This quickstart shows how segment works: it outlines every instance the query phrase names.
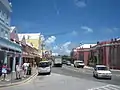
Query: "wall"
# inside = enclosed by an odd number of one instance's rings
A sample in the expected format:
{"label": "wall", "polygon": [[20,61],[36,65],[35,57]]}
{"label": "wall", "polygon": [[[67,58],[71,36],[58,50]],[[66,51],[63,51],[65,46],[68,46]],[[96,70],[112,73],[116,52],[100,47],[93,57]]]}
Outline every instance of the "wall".
{"label": "wall", "polygon": [[88,64],[89,57],[88,59],[89,56],[89,53],[91,52],[87,51],[85,52],[84,53],[84,61],[85,65],[89,65]]}
{"label": "wall", "polygon": [[35,48],[38,49],[39,47],[39,41],[40,43],[39,39],[26,39],[27,44],[28,43],[32,43]]}

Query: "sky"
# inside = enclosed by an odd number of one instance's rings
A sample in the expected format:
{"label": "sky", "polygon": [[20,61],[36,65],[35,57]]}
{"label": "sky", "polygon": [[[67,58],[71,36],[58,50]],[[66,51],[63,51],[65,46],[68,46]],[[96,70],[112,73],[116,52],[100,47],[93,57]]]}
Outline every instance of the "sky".
{"label": "sky", "polygon": [[41,33],[44,37],[46,40],[47,47],[48,47],[54,50],[54,52],[58,52],[64,54],[69,53],[72,48],[77,46],[81,43],[95,43],[98,41],[110,40],[112,38],[119,38],[120,28],[120,22],[119,24],[120,18],[120,0],[11,0],[12,4],[12,10],[13,10],[12,14],[11,25],[15,25],[18,29],[19,34],[20,33]]}

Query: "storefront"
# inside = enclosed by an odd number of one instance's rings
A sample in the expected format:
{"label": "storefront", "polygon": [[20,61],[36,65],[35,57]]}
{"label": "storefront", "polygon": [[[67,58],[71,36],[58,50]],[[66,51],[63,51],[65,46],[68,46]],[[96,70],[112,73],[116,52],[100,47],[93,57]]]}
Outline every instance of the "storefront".
{"label": "storefront", "polygon": [[18,62],[21,64],[21,56],[22,50],[20,45],[11,41],[0,37],[0,62],[2,66],[5,62],[11,70],[11,71],[15,71],[15,63]]}

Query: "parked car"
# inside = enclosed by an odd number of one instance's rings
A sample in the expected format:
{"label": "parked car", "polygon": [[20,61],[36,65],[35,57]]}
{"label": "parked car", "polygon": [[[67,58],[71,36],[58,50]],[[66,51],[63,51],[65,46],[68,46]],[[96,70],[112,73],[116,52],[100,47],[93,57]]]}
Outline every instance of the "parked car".
{"label": "parked car", "polygon": [[112,78],[112,74],[110,70],[107,66],[103,65],[96,65],[94,68],[93,72],[93,76],[97,78],[106,78],[111,79]]}
{"label": "parked car", "polygon": [[42,74],[46,73],[47,74],[51,74],[51,66],[49,61],[41,61],[38,66],[38,74]]}
{"label": "parked car", "polygon": [[85,66],[84,61],[79,60],[75,60],[77,61],[74,61],[74,67],[80,68],[84,68],[84,64]]}
{"label": "parked car", "polygon": [[70,61],[67,61],[66,65],[71,66],[71,65]]}

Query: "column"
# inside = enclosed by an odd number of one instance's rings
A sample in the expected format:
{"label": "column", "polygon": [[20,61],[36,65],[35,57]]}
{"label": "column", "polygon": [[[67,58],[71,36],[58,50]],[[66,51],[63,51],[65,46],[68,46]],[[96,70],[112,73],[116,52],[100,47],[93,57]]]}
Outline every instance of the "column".
{"label": "column", "polygon": [[97,64],[99,64],[99,48],[97,51]]}
{"label": "column", "polygon": [[12,68],[12,72],[15,72],[15,68],[16,60],[16,56],[14,54],[13,59],[13,63]]}
{"label": "column", "polygon": [[7,52],[4,52],[4,63],[7,64]]}
{"label": "column", "polygon": [[106,64],[109,68],[109,46],[106,46],[106,58],[105,61],[106,59]]}
{"label": "column", "polygon": [[22,63],[22,56],[20,54],[19,59],[19,64],[21,67]]}

